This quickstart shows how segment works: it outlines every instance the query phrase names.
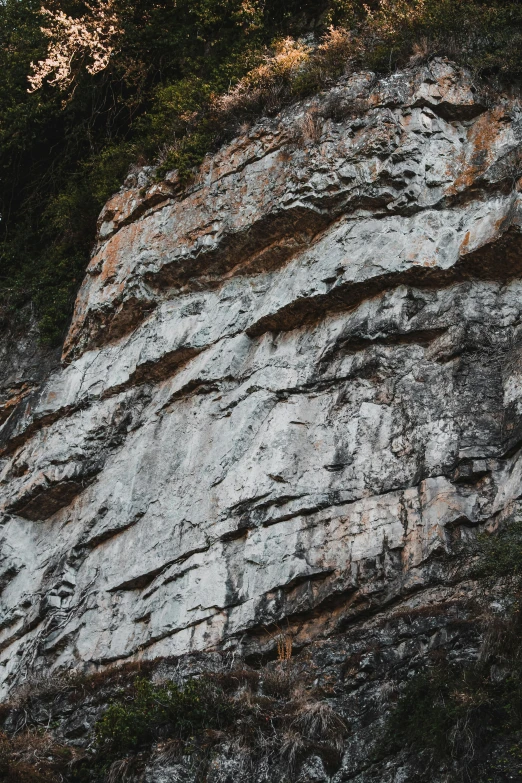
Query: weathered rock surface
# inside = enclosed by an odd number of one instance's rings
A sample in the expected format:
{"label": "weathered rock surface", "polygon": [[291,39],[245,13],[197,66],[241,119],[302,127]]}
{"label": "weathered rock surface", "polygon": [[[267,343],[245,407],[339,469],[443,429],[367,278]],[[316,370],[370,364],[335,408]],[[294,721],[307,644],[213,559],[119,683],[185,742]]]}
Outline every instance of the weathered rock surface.
{"label": "weathered rock surface", "polygon": [[[370,72],[347,77],[327,92],[258,123],[206,162],[191,188],[181,193],[174,176],[152,184],[144,171],[108,203],[100,218],[98,243],[81,290],[60,366],[19,395],[1,426],[0,678],[4,694],[29,672],[43,666],[90,667],[197,651],[230,650],[254,659],[274,647],[273,628],[285,626],[298,650],[319,639],[337,639],[360,617],[449,599],[443,586],[453,579],[445,558],[478,528],[511,516],[521,493],[522,461],[522,196],[518,193],[522,162],[522,111],[508,96],[485,102],[464,72],[441,60],[378,81]],[[351,772],[345,764],[342,780],[363,780],[355,760]],[[407,780],[382,770],[364,780]],[[312,759],[308,780],[326,780]]]}

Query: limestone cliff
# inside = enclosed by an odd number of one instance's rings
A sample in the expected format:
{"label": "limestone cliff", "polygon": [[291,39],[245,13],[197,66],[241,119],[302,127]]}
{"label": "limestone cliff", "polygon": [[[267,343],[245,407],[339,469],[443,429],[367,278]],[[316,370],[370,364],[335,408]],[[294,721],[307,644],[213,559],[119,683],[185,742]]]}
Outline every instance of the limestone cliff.
{"label": "limestone cliff", "polygon": [[[437,61],[381,79],[369,72],[347,76],[323,93],[249,127],[205,163],[191,186],[182,190],[174,173],[157,182],[148,168],[131,175],[101,213],[96,247],[79,295],[60,364],[50,353],[37,373],[28,358],[30,335],[17,348],[6,334],[0,360],[2,374],[0,580],[0,679],[4,695],[30,674],[48,667],[93,670],[115,663],[216,651],[255,661],[272,654],[279,629],[291,638],[294,654],[308,650],[322,675],[340,665],[373,644],[383,623],[421,610],[434,616],[406,633],[398,618],[387,638],[389,655],[383,673],[452,640],[453,607],[471,588],[456,578],[448,557],[479,529],[513,517],[522,489],[522,198],[519,192],[522,157],[522,110],[510,95],[484,95],[467,74],[444,60]],[[409,780],[394,769],[362,774],[354,744],[364,727],[353,735],[336,780]],[[353,682],[362,689],[375,665],[368,659]]]}

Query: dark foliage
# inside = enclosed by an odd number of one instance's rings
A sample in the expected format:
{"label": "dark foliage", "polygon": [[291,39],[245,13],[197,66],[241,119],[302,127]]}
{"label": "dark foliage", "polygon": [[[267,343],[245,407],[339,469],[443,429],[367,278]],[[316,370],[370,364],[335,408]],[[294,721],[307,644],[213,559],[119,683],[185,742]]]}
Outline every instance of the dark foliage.
{"label": "dark foliage", "polygon": [[[94,238],[97,215],[107,198],[118,189],[131,165],[162,162],[164,167],[177,168],[185,182],[206,153],[232,133],[210,109],[216,99],[259,63],[268,46],[282,36],[325,32],[329,23],[342,24],[353,30],[350,63],[385,71],[405,64],[413,54],[418,59],[445,54],[488,76],[517,82],[521,74],[522,6],[513,0],[389,0],[383,6],[376,0],[367,5],[359,0],[253,0],[247,3],[240,0],[116,0],[123,33],[121,43],[108,68],[92,77],[76,62],[73,89],[66,95],[47,85],[35,93],[27,93],[30,64],[44,57],[46,42],[41,32],[40,0],[6,0],[0,4],[0,314],[5,318],[28,301],[36,308],[43,340],[58,342],[63,336]],[[283,102],[321,88],[329,66],[311,69],[278,92],[278,101],[251,101],[250,114],[276,108]],[[50,0],[49,5],[75,16],[86,12],[83,0]],[[330,74],[340,71],[336,62]]]}
{"label": "dark foliage", "polygon": [[[186,115],[203,108],[213,93],[223,92],[255,62],[262,48],[279,34],[297,33],[318,21],[326,6],[324,0],[292,1],[285,3],[265,0],[256,18],[244,13],[241,0],[136,0],[119,2],[119,12],[124,33],[121,46],[106,70],[92,77],[78,66],[72,93],[65,95],[49,85],[30,95],[27,90],[31,62],[45,57],[45,41],[41,33],[40,0],[8,0],[0,5],[0,299],[4,314],[30,300],[37,307],[43,339],[56,341],[62,338],[94,237],[97,216],[106,199],[120,186],[131,164],[153,160],[164,145],[186,131]],[[200,128],[199,136],[184,151],[184,167],[198,163],[211,140]],[[81,0],[53,4],[73,15],[86,12]]]}
{"label": "dark foliage", "polygon": [[207,680],[190,680],[182,688],[171,681],[157,686],[141,676],[135,680],[132,694],[112,703],[96,726],[96,739],[102,755],[117,755],[149,745],[155,740],[169,738],[188,739],[204,730],[217,729],[224,729],[232,723],[234,717],[231,708],[220,689],[211,686]]}
{"label": "dark foliage", "polygon": [[[522,615],[520,608],[522,581],[522,522],[516,521],[495,534],[480,536],[477,543],[477,557],[473,571],[484,608],[482,616],[483,641],[478,660],[449,665],[444,661],[417,673],[407,684],[389,720],[382,749],[389,754],[408,748],[421,756],[429,771],[440,770],[441,765],[452,771],[454,781],[496,780],[495,774],[519,774],[522,756]],[[487,608],[494,598],[495,612]],[[499,756],[498,749],[502,745],[506,745]]]}
{"label": "dark foliage", "polygon": [[[246,780],[260,764],[269,760],[287,782],[295,780],[301,762],[309,753],[319,754],[327,767],[334,771],[339,768],[343,739],[347,732],[347,725],[328,703],[324,692],[312,684],[314,673],[301,664],[289,660],[278,662],[260,673],[252,669],[228,669],[175,683],[171,679],[155,684],[151,679],[152,672],[146,665],[137,671],[133,664],[85,676],[54,675],[28,685],[18,692],[11,703],[4,705],[4,734],[0,733],[0,776],[9,772],[8,783],[94,783],[119,779],[140,780],[144,768],[151,759],[166,758],[192,764],[196,770],[194,779],[204,780],[216,754],[225,746],[233,745],[241,756]],[[61,743],[57,738],[76,708],[88,712],[95,708],[99,718],[90,729],[82,750]]]}

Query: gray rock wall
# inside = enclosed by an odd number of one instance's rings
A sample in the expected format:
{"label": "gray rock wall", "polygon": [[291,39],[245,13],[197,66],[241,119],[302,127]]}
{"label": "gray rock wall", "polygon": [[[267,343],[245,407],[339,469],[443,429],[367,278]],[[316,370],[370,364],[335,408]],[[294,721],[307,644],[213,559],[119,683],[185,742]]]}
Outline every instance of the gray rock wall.
{"label": "gray rock wall", "polygon": [[321,95],[256,124],[206,162],[191,187],[181,192],[175,173],[156,183],[147,170],[131,177],[101,213],[97,245],[78,298],[61,365],[47,370],[10,407],[1,428],[0,680],[2,693],[42,666],[90,669],[118,662],[216,649],[256,657],[274,648],[274,631],[283,627],[297,649],[338,634],[359,618],[445,600],[452,577],[447,556],[482,527],[512,516],[521,488],[522,278],[520,169],[522,158],[522,112],[509,95],[486,101],[466,74],[443,60],[380,80],[368,72],[347,77]]}

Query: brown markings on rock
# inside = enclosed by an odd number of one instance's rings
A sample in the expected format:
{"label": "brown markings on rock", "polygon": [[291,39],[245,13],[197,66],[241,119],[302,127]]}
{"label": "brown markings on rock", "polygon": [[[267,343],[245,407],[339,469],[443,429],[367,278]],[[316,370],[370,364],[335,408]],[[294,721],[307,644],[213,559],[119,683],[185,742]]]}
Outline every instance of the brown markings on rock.
{"label": "brown markings on rock", "polygon": [[472,187],[473,183],[484,173],[492,162],[495,150],[494,142],[499,133],[499,123],[506,111],[500,106],[483,114],[473,123],[467,137],[472,144],[472,148],[462,170],[448,190],[448,195],[454,195],[463,190]]}
{"label": "brown markings on rock", "polygon": [[0,404],[0,425],[2,425],[11,414],[13,410],[17,408],[20,404],[35,388],[34,384],[23,382],[22,383],[13,388],[8,390],[2,394],[3,400]]}

